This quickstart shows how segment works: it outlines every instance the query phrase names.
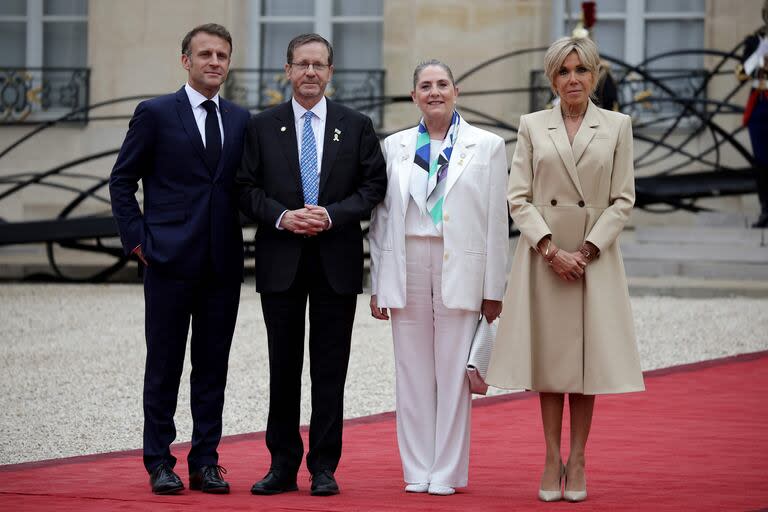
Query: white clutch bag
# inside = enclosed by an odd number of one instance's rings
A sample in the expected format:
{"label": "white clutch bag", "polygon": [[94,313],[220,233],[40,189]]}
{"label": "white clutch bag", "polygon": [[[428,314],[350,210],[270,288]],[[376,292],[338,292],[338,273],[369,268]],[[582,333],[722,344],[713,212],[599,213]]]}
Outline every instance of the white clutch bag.
{"label": "white clutch bag", "polygon": [[466,367],[467,375],[469,380],[471,393],[486,395],[488,386],[485,382],[491,355],[495,341],[498,325],[498,319],[490,324],[481,316],[474,334]]}

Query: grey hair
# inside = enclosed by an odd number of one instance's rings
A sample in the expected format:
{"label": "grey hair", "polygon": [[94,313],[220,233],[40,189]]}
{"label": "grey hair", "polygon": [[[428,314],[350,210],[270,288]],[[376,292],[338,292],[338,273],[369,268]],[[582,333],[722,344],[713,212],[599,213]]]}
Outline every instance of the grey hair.
{"label": "grey hair", "polygon": [[420,75],[423,70],[428,67],[432,66],[436,66],[444,70],[447,74],[451,83],[455,86],[454,78],[451,70],[448,65],[436,59],[430,59],[422,62],[418,64],[414,70],[413,77],[413,87],[415,91],[417,83]]}

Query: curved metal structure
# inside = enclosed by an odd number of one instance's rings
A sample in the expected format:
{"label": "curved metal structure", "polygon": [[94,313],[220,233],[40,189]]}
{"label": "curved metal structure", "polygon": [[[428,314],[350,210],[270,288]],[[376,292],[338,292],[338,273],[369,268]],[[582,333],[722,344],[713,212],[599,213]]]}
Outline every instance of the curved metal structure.
{"label": "curved metal structure", "polygon": [[[741,45],[728,52],[713,50],[682,50],[656,55],[635,66],[607,56],[618,93],[620,110],[632,116],[636,146],[635,165],[637,170],[654,169],[653,173],[636,179],[637,207],[660,213],[681,209],[694,212],[707,210],[696,202],[701,198],[754,193],[755,185],[751,172],[754,163],[751,153],[736,137],[744,129],[740,126],[729,130],[728,116],[742,115],[743,106],[733,103],[733,98],[744,85],[734,81],[722,98],[713,99],[706,96],[712,82],[725,75],[732,75]],[[31,222],[7,222],[0,218],[0,245],[28,243],[45,243],[53,277],[60,280],[103,281],[128,263],[116,239],[117,231],[104,189],[109,180],[75,172],[79,165],[115,155],[119,147],[85,156],[43,171],[0,176],[0,202],[30,187],[51,187],[73,195],[54,219]],[[468,82],[482,80],[484,84],[497,82],[490,69],[499,63],[519,70],[518,59],[540,62],[545,48],[531,48],[503,54],[479,64],[457,78],[457,84],[462,85],[461,100],[493,95],[508,98],[510,104],[520,104],[529,98],[530,110],[541,108],[552,99],[550,90],[540,70],[531,70],[527,86],[474,90],[462,86]],[[56,251],[58,247],[108,254],[114,261],[90,275],[77,277],[66,275],[57,264]],[[90,122],[116,118],[91,116],[90,112],[106,106],[145,99],[152,95],[143,95],[115,99],[75,110],[57,119],[38,126],[1,151],[0,159],[49,128],[69,119],[87,114]],[[469,121],[502,134],[509,145],[517,141],[517,125],[497,113],[466,105],[463,100],[460,108]],[[385,109],[393,104],[412,101],[409,96],[384,96],[372,94],[339,99],[360,110]],[[664,60],[687,54],[696,54],[715,62],[709,70],[664,70]],[[87,202],[95,202],[103,206],[103,212],[95,216],[77,216],[78,207]],[[269,107],[275,100],[273,92],[251,109],[256,111]],[[743,161],[740,166],[729,165],[724,162],[725,151]],[[485,72],[493,78],[483,80]]]}
{"label": "curved metal structure", "polygon": [[[116,148],[91,154],[59,165],[49,170],[0,176],[0,186],[7,186],[0,193],[0,202],[29,187],[45,187],[58,189],[70,193],[74,196],[62,209],[54,219],[42,221],[22,222],[8,222],[0,218],[0,245],[31,243],[44,243],[53,278],[64,281],[103,281],[125,266],[129,260],[120,247],[104,241],[117,237],[117,227],[111,216],[110,199],[103,193],[109,178],[98,178],[90,175],[67,171],[86,163],[115,155],[120,151]],[[103,254],[113,258],[114,262],[90,275],[74,277],[66,275],[56,261],[56,247]],[[106,101],[71,111],[54,120],[42,123],[18,139],[0,152],[0,159],[49,128],[100,108],[126,102],[132,102],[153,97],[149,95],[139,95]],[[105,206],[102,214],[71,218],[70,215],[85,201],[94,201]],[[56,182],[61,178],[84,183],[83,188]]]}

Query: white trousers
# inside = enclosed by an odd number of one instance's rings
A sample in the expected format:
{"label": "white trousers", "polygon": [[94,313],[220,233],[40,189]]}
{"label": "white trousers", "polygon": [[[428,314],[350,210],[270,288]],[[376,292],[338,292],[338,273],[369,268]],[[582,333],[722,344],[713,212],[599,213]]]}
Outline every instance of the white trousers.
{"label": "white trousers", "polygon": [[465,370],[472,337],[480,312],[445,308],[441,295],[441,280],[443,253],[443,241],[439,238],[406,237],[406,307],[391,309],[396,371],[396,409],[398,444],[406,483],[430,483],[453,487],[467,486],[469,459],[471,397]]}

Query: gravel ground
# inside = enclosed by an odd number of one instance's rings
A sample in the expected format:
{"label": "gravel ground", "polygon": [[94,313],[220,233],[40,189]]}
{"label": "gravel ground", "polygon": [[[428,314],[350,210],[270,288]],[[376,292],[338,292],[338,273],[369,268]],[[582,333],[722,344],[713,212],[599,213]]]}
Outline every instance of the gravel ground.
{"label": "gravel ground", "polygon": [[[141,387],[145,352],[143,333],[143,297],[141,285],[72,285],[0,284],[0,380],[0,464],[5,464],[141,447],[142,431]],[[727,298],[711,299],[680,299],[664,297],[637,297],[632,299],[641,359],[645,370],[768,349],[768,299]],[[230,359],[227,399],[224,410],[224,435],[264,430],[266,425],[268,373],[265,333],[259,300],[251,284],[244,285],[237,326]],[[394,409],[394,369],[389,324],[371,319],[367,305],[368,295],[360,295],[346,393],[346,416],[352,418]],[[177,414],[178,441],[189,441],[191,431],[187,363],[182,383]],[[309,421],[308,362],[305,366],[302,423]]]}

